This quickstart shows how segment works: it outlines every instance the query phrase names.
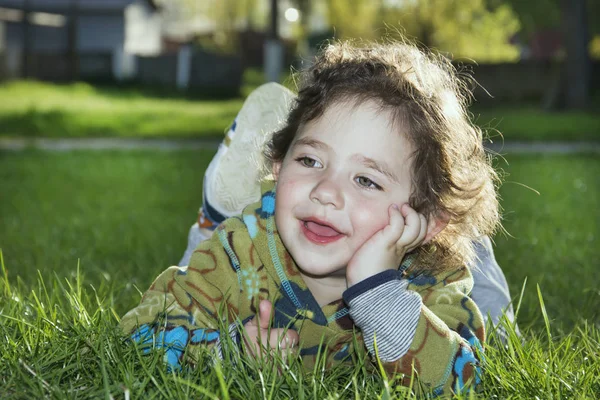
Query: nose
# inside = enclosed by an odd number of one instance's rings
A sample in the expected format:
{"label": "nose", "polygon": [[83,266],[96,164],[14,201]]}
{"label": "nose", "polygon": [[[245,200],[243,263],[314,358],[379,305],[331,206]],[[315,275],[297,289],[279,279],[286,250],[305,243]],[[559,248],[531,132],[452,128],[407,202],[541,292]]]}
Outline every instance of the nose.
{"label": "nose", "polygon": [[322,177],[313,188],[310,194],[311,201],[319,203],[323,205],[330,205],[338,209],[344,207],[344,198],[341,184],[339,183],[340,179],[330,175]]}

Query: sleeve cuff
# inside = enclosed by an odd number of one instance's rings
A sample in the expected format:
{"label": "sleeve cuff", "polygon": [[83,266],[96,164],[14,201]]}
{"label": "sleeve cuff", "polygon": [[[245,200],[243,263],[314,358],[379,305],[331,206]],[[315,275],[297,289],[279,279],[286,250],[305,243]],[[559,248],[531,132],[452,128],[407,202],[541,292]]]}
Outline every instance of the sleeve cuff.
{"label": "sleeve cuff", "polygon": [[398,280],[398,271],[394,270],[385,270],[362,281],[356,284],[345,290],[342,296],[345,303],[349,305],[352,300],[370,290],[381,285],[393,280]]}

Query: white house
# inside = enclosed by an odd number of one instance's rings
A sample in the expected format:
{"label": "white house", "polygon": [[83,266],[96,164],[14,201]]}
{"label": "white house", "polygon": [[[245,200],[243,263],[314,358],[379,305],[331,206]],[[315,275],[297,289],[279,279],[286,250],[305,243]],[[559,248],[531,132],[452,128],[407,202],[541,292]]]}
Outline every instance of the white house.
{"label": "white house", "polygon": [[0,0],[0,50],[5,56],[5,68],[10,76],[67,76],[75,70],[77,75],[86,76],[109,73],[118,78],[124,78],[136,72],[133,54],[157,54],[161,49],[160,16],[152,0]]}

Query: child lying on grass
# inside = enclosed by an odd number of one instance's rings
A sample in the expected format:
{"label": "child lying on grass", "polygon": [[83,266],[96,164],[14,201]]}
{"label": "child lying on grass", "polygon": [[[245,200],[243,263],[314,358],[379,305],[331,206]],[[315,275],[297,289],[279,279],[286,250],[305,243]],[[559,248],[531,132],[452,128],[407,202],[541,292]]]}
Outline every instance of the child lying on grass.
{"label": "child lying on grass", "polygon": [[[166,361],[176,369],[201,346],[212,346],[218,354],[222,334],[231,334],[252,356],[297,345],[304,364],[310,367],[322,346],[328,346],[328,363],[350,362],[360,351],[354,345],[365,346],[371,356],[377,355],[389,373],[416,374],[422,390],[438,394],[459,391],[478,380],[478,352],[485,335],[482,315],[469,295],[474,283],[468,267],[476,258],[475,240],[493,233],[500,223],[495,187],[496,175],[483,149],[481,131],[470,123],[465,111],[468,94],[449,63],[412,45],[400,42],[357,48],[348,43],[335,43],[326,48],[302,75],[299,92],[283,125],[268,141],[265,152],[270,175],[263,180],[260,201],[243,209],[241,215],[227,219],[193,251],[188,267],[172,267],[163,272],[144,295],[140,305],[126,314],[120,324],[132,339],[166,349]],[[231,169],[242,156],[244,138],[235,135],[229,149],[223,147],[207,172],[214,187],[205,187],[205,197],[213,190],[231,193],[244,190],[244,175],[253,173],[246,160],[246,171]],[[224,309],[230,332],[220,332],[219,311]],[[223,177],[237,174],[240,181],[228,180]],[[219,209],[205,208],[206,214],[219,213]],[[258,91],[279,90],[268,85]],[[236,331],[240,320],[245,332]]]}

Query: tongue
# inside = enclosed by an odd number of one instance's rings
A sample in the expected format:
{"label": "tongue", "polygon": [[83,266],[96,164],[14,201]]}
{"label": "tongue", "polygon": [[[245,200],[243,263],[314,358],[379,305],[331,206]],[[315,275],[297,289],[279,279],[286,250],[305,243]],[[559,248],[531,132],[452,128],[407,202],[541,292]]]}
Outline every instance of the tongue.
{"label": "tongue", "polygon": [[320,236],[332,237],[333,236],[339,235],[340,233],[334,229],[333,228],[316,223],[315,222],[307,221],[306,224],[307,229],[316,234]]}

